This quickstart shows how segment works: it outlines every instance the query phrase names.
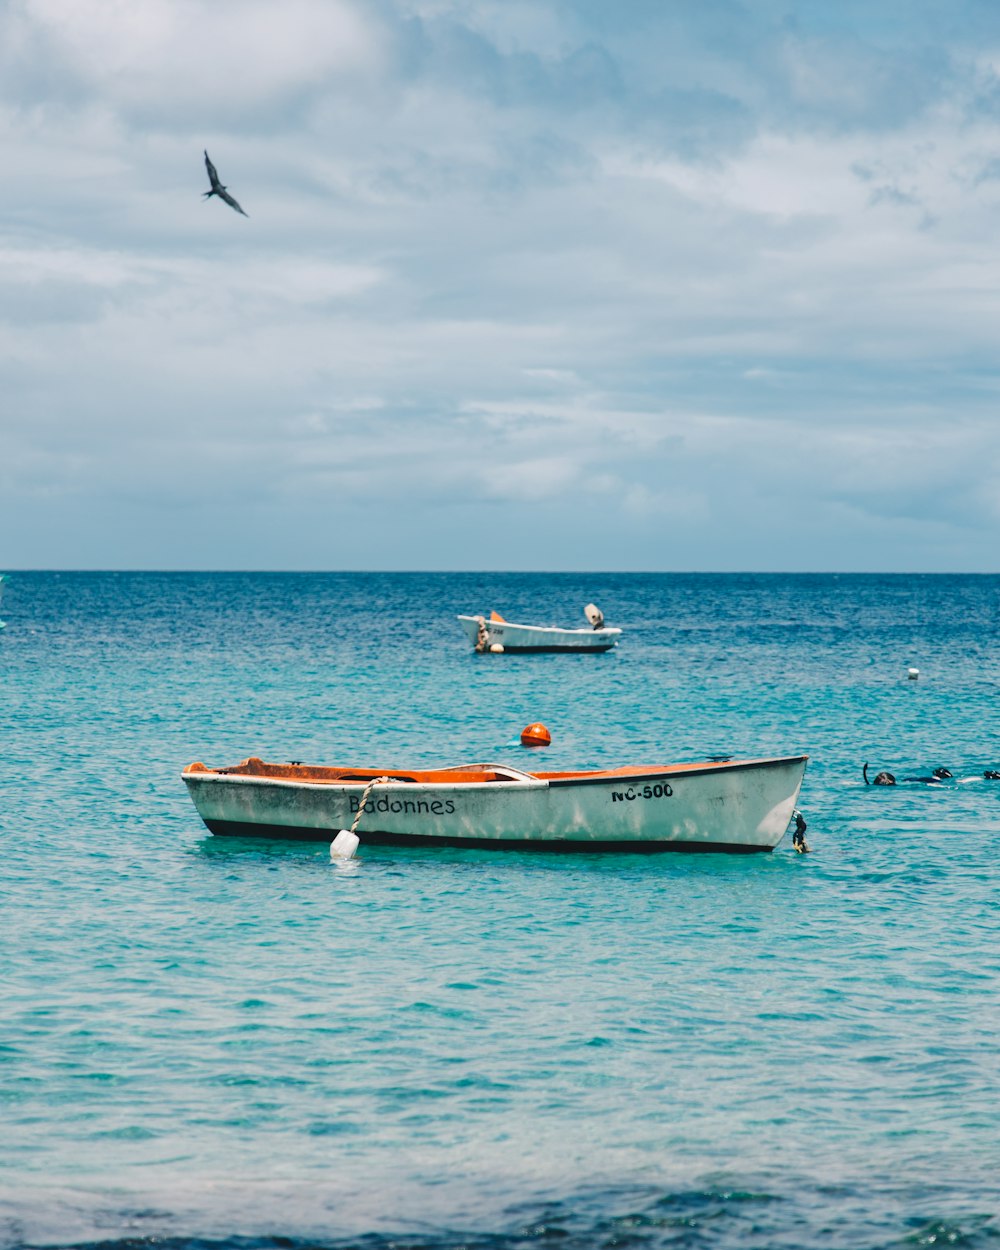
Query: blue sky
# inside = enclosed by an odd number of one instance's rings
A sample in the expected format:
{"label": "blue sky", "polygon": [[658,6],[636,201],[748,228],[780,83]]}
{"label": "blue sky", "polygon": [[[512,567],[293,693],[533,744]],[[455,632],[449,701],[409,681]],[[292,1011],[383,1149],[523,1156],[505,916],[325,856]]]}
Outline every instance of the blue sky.
{"label": "blue sky", "polygon": [[[0,154],[5,174],[0,226],[0,568],[996,570],[1000,516],[1000,257],[1000,5],[981,3],[608,0],[142,0],[9,0],[0,11]],[[250,218],[202,197],[205,147]]]}

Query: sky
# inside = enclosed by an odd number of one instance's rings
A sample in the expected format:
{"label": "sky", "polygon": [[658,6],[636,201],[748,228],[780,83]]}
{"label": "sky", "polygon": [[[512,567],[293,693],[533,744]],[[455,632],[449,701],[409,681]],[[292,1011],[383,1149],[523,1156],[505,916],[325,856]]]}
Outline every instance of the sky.
{"label": "sky", "polygon": [[[0,27],[0,568],[518,570],[997,571],[1000,542],[1000,7],[991,0],[620,0],[4,0]],[[249,217],[205,199],[204,149]]]}

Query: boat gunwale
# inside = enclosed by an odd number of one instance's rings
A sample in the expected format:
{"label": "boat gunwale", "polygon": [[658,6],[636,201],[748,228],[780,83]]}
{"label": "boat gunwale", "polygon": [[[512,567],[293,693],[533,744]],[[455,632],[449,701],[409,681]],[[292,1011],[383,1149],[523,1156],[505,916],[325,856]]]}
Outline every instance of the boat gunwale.
{"label": "boat gunwale", "polygon": [[[344,772],[371,772],[369,777],[319,777],[232,771],[231,767],[240,768],[243,764],[220,769],[189,766],[182,771],[182,778],[245,783],[257,783],[296,788],[322,787],[363,788],[375,782],[383,789],[394,787],[408,791],[415,785],[422,789],[465,791],[475,789],[495,791],[497,787],[519,788],[525,790],[546,787],[613,785],[616,781],[630,783],[758,769],[764,769],[808,763],[808,754],[745,760],[709,761],[659,766],[624,766],[614,769],[526,773],[524,779],[504,777],[481,778],[463,780],[460,771],[450,778],[430,780],[420,778],[420,772],[439,773],[449,771],[445,769],[409,770],[377,770],[345,768]],[[409,771],[419,774],[411,778],[391,777],[386,781],[377,780],[390,771]],[[466,777],[492,770],[469,767]]]}
{"label": "boat gunwale", "polygon": [[[617,637],[623,633],[622,627],[603,626],[599,629],[584,627],[572,627],[532,625],[511,621],[505,619],[501,621],[487,621],[487,627],[492,624],[539,632],[578,635],[584,637]],[[460,621],[477,622],[477,617],[458,613],[456,619]]]}
{"label": "boat gunwale", "polygon": [[596,774],[584,773],[567,773],[534,774],[548,780],[551,785],[575,784],[580,785],[600,784],[617,780],[637,781],[656,780],[666,776],[702,776],[725,772],[769,768],[808,762],[808,755],[784,757],[768,757],[750,760],[711,761],[651,767],[641,766],[624,766],[618,769],[602,771]]}

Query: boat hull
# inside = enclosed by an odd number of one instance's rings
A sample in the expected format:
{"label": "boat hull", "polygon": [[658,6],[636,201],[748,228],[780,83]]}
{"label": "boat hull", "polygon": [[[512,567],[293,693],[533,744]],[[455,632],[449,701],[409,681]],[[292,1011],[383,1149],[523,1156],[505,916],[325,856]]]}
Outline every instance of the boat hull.
{"label": "boat hull", "polygon": [[[498,644],[506,652],[516,653],[539,652],[561,652],[566,651],[591,653],[606,652],[616,646],[622,630],[616,627],[569,629],[554,627],[531,626],[488,619],[485,623],[487,634],[486,649]],[[479,617],[459,615],[458,620],[472,645],[476,646],[478,638]]]}
{"label": "boat hull", "polygon": [[[509,769],[486,781],[440,778],[448,772],[387,781],[372,786],[356,831],[362,843],[465,846],[495,849],[586,851],[717,851],[742,853],[773,850],[784,836],[798,798],[807,758],[801,757],[575,773],[525,774]],[[201,818],[213,834],[330,841],[339,829],[351,828],[369,782],[379,775],[371,770],[356,780],[310,776],[310,770],[248,761],[227,773],[193,765],[182,775]],[[254,773],[256,768],[281,771],[277,776]]]}

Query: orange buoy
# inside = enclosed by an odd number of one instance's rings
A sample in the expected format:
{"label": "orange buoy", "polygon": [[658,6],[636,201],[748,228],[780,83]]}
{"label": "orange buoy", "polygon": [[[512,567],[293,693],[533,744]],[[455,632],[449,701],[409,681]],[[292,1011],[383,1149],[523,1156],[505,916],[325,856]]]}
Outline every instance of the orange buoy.
{"label": "orange buoy", "polygon": [[533,723],[522,730],[520,737],[521,745],[529,747],[548,746],[551,742],[551,734],[545,725],[540,723]]}

